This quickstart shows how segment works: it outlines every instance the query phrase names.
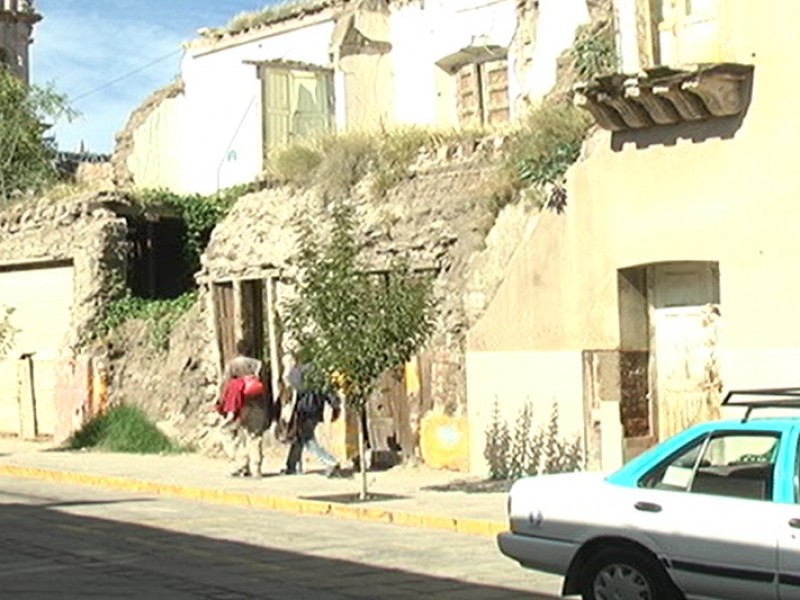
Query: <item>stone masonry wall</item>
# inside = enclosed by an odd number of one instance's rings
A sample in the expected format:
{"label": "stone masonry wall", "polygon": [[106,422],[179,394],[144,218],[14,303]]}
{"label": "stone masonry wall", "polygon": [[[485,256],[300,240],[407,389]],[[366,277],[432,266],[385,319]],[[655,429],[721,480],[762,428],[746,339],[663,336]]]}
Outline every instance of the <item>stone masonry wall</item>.
{"label": "stone masonry wall", "polygon": [[0,263],[7,264],[53,260],[72,260],[74,268],[74,293],[71,330],[69,346],[73,348],[86,336],[90,324],[101,305],[103,288],[108,270],[124,264],[124,245],[127,228],[124,220],[102,205],[108,196],[89,195],[56,202],[47,200],[10,206],[0,212]]}
{"label": "stone masonry wall", "polygon": [[[505,264],[521,238],[535,223],[537,211],[523,204],[507,207],[496,220],[490,201],[490,182],[499,164],[493,151],[502,141],[492,141],[479,148],[469,144],[422,155],[413,169],[412,176],[389,192],[384,200],[372,200],[367,192],[369,181],[365,180],[353,192],[349,200],[354,205],[365,261],[377,267],[387,266],[395,257],[404,256],[414,267],[438,269],[435,292],[438,303],[438,317],[436,331],[425,352],[430,364],[431,397],[436,411],[458,416],[466,415],[465,333],[489,302],[502,278]],[[228,217],[214,232],[203,259],[202,281],[256,278],[271,270],[277,270],[289,281],[295,273],[296,231],[294,227],[305,216],[325,223],[328,208],[317,189],[298,190],[287,187],[277,187],[245,196],[236,205]],[[499,227],[503,234],[486,236],[494,227]]]}

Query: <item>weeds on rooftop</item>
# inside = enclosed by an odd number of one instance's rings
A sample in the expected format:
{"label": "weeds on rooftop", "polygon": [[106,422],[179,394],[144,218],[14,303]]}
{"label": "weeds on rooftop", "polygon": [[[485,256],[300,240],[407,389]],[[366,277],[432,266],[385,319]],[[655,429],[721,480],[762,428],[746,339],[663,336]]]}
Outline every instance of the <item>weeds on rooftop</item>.
{"label": "weeds on rooftop", "polygon": [[377,198],[383,197],[386,192],[408,176],[410,168],[423,149],[433,149],[448,143],[480,139],[486,133],[478,130],[457,131],[417,127],[402,127],[375,133],[356,132],[344,134],[327,134],[302,140],[275,150],[269,157],[269,173],[276,178],[298,186],[319,185],[328,198],[341,197],[366,176],[370,174],[370,193]]}
{"label": "weeds on rooftop", "polygon": [[328,0],[296,0],[270,6],[266,6],[260,10],[243,12],[238,14],[225,26],[224,31],[230,34],[235,34],[292,17],[306,10],[313,10],[324,7]]}

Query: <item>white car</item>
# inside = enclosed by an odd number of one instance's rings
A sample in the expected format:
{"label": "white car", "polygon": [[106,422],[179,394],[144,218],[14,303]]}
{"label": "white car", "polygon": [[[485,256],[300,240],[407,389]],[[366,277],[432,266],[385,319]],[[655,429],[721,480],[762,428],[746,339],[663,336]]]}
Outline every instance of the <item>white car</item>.
{"label": "white car", "polygon": [[[641,455],[607,478],[593,472],[523,478],[514,484],[509,495],[509,531],[497,535],[501,552],[526,567],[564,576],[563,595],[580,595],[586,600],[670,600],[679,599],[762,600],[800,600],[800,418],[749,419],[750,409],[744,420],[713,422],[697,425]],[[725,399],[726,404],[732,394],[771,395],[771,399],[758,406],[784,406],[793,401],[799,407],[800,389],[733,392]]]}

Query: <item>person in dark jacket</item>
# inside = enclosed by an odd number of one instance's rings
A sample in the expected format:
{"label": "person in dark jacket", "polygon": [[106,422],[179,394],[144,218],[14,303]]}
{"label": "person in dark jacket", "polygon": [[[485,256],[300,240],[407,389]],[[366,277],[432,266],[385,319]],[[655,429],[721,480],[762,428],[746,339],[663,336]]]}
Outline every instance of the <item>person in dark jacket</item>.
{"label": "person in dark jacket", "polygon": [[303,383],[303,368],[301,364],[292,369],[289,375],[289,381],[295,389],[295,400],[290,429],[294,430],[294,435],[287,458],[284,474],[297,474],[302,466],[302,454],[304,448],[313,454],[326,468],[326,476],[331,477],[338,475],[341,471],[338,462],[316,439],[315,431],[318,424],[324,420],[325,405],[328,404],[332,410],[332,421],[336,421],[341,413],[341,401],[333,395],[307,389]]}

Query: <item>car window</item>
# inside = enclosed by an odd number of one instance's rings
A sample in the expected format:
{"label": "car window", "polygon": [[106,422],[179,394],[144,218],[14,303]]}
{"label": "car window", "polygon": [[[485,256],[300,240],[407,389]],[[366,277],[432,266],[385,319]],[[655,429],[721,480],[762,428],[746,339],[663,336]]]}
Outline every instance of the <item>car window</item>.
{"label": "car window", "polygon": [[765,500],[771,499],[774,469],[779,439],[777,433],[724,433],[699,438],[657,466],[640,479],[639,486],[650,488]]}

